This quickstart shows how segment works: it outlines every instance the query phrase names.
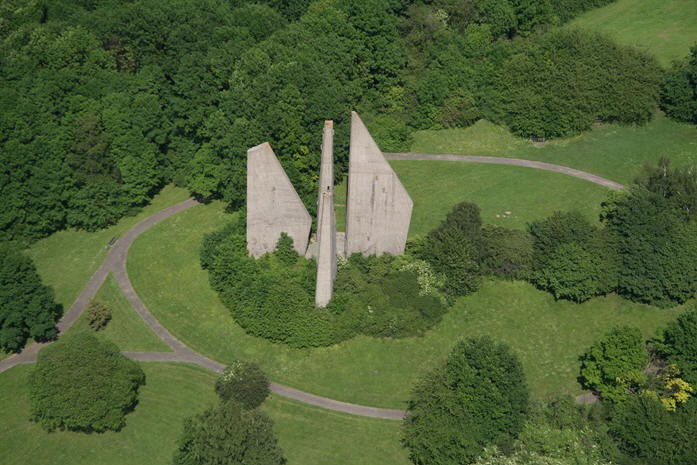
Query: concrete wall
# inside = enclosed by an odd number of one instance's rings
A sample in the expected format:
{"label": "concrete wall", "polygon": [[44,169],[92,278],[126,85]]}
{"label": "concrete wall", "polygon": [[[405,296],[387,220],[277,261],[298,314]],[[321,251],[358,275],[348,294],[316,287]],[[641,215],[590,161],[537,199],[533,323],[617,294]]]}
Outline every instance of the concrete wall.
{"label": "concrete wall", "polygon": [[336,275],[337,267],[336,232],[334,206],[333,157],[333,122],[325,121],[323,133],[319,187],[317,229],[317,272],[315,302],[318,307],[325,307],[331,299],[333,292],[333,286]]}
{"label": "concrete wall", "polygon": [[396,255],[404,253],[410,222],[413,202],[358,115],[352,111],[347,202],[346,239],[346,256],[357,252],[366,255],[381,255],[385,253]]}
{"label": "concrete wall", "polygon": [[249,253],[256,258],[275,249],[281,232],[285,232],[293,238],[295,251],[304,255],[307,248],[312,221],[310,216],[269,144],[264,143],[248,150],[247,157],[247,248]]}

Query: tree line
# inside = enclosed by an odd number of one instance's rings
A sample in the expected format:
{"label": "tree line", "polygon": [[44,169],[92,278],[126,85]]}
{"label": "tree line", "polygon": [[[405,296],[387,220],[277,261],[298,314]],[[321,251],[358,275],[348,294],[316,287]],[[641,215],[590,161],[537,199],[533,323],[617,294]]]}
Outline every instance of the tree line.
{"label": "tree line", "polygon": [[662,88],[663,73],[654,58],[595,34],[558,27],[580,12],[609,2],[605,0],[363,0],[269,1],[175,0],[171,2],[98,0],[80,1],[10,0],[0,10],[0,153],[3,169],[0,188],[6,206],[0,214],[0,239],[28,242],[68,227],[94,230],[109,225],[147,203],[163,184],[173,182],[203,198],[220,197],[234,210],[245,203],[245,149],[269,139],[296,188],[313,212],[322,120],[335,120],[338,172],[346,169],[350,109],[359,109],[385,150],[407,148],[410,133],[416,129],[466,126],[482,117],[504,125],[521,136],[547,138],[579,133],[597,120],[639,124],[649,120],[661,94],[668,115],[685,120],[695,99],[692,64],[675,65]]}

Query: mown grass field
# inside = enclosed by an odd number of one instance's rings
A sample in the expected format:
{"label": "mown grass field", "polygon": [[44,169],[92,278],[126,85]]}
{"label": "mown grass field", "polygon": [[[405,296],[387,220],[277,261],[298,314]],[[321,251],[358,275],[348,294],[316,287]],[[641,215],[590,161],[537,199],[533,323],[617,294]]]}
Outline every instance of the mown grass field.
{"label": "mown grass field", "polygon": [[[657,112],[652,121],[643,126],[624,126],[612,124],[599,125],[587,132],[571,138],[550,141],[540,146],[528,140],[514,136],[505,128],[482,120],[465,129],[430,130],[416,131],[410,151],[415,152],[495,156],[536,160],[563,165],[590,172],[624,184],[631,183],[644,164],[654,164],[663,156],[670,158],[676,166],[697,163],[697,126],[675,122]],[[424,176],[430,175],[424,171]]]}
{"label": "mown grass field", "polygon": [[679,309],[664,310],[632,303],[614,296],[594,299],[581,305],[560,301],[524,282],[488,281],[474,294],[460,300],[438,325],[423,337],[392,340],[358,337],[328,348],[294,349],[247,335],[234,321],[209,286],[207,273],[199,268],[198,249],[204,233],[218,229],[233,216],[223,213],[222,205],[197,206],[165,221],[142,235],[132,246],[128,261],[129,274],[136,290],[153,314],[178,338],[196,350],[224,363],[239,358],[258,362],[273,380],[317,394],[351,402],[384,407],[403,407],[412,387],[424,370],[442,360],[457,341],[468,336],[488,334],[511,345],[523,363],[534,398],[539,399],[562,393],[578,394],[581,390],[577,383],[578,357],[591,344],[616,324],[639,326],[647,337],[677,315]]}
{"label": "mown grass field", "polygon": [[[118,433],[89,434],[61,431],[46,433],[39,425],[29,421],[29,402],[27,394],[27,382],[32,366],[19,366],[0,374],[0,391],[4,398],[13,401],[4,403],[0,413],[0,462],[4,465],[113,465],[169,465],[185,418],[215,405],[216,399],[213,389],[214,375],[199,368],[182,364],[142,363],[146,376],[146,385],[141,388],[138,403],[134,411],[128,414],[126,426]],[[288,460],[288,465],[361,464],[367,465],[376,464],[398,465],[408,463],[406,452],[399,443],[400,422],[374,420],[331,412],[307,406],[272,395],[261,407],[274,419],[277,436]]]}
{"label": "mown grass field", "polygon": [[106,246],[112,238],[117,237],[145,218],[169,206],[185,200],[190,196],[187,190],[170,185],[164,187],[158,195],[135,216],[125,217],[116,224],[108,228],[94,232],[78,230],[66,230],[58,232],[33,244],[27,251],[35,263],[44,283],[53,287],[56,293],[56,300],[63,305],[66,311],[72,304],[93,273],[99,266],[107,254]]}
{"label": "mown grass field", "polygon": [[87,315],[87,310],[83,312],[74,325],[67,332],[72,333],[82,331],[93,331],[98,337],[112,341],[123,351],[151,351],[155,352],[170,351],[172,350],[152,332],[128,302],[119,288],[115,278],[110,274],[93,300],[102,303],[111,309],[112,317],[104,329],[94,332],[89,325]]}
{"label": "mown grass field", "polygon": [[[422,235],[437,227],[454,205],[465,200],[474,202],[480,207],[483,222],[523,230],[530,221],[547,217],[557,210],[581,212],[592,221],[598,221],[601,203],[609,193],[607,188],[561,174],[527,168],[444,161],[391,161],[390,163],[413,200],[414,204],[409,235]],[[337,187],[336,216],[338,231],[345,231],[345,182]]]}
{"label": "mown grass field", "polygon": [[681,58],[687,55],[691,46],[697,44],[697,3],[693,0],[619,0],[602,8],[593,9],[581,15],[572,21],[569,26],[595,30],[608,34],[620,43],[635,46],[656,56],[661,64],[665,66],[675,59]]}

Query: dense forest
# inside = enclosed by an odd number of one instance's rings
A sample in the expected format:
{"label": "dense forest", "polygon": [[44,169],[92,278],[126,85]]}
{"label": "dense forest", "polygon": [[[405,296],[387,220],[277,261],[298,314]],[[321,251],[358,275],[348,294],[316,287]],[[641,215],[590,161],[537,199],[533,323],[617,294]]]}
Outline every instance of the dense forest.
{"label": "dense forest", "polygon": [[[442,0],[413,2],[408,0],[316,0],[250,2],[221,0],[126,1],[120,0],[9,0],[0,7],[0,160],[2,167],[0,189],[5,206],[0,214],[0,239],[27,242],[71,226],[94,231],[143,206],[166,183],[175,182],[203,198],[221,198],[233,208],[244,205],[246,148],[270,140],[295,185],[312,211],[322,120],[333,119],[336,125],[337,161],[340,170],[346,166],[349,110],[359,110],[385,150],[404,149],[414,129],[467,126],[481,117],[505,125],[521,136],[543,138],[569,135],[588,129],[595,120],[638,124],[650,119],[661,95],[663,72],[652,57],[594,34],[558,27],[580,12],[605,4],[608,0]],[[679,81],[688,65],[673,71],[673,81]]]}

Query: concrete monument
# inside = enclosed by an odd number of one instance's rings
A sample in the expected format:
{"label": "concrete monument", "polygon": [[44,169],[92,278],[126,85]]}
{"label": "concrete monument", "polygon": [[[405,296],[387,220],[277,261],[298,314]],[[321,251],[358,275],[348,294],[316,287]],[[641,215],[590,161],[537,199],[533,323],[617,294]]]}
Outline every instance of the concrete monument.
{"label": "concrete monument", "polygon": [[333,121],[325,121],[323,132],[318,200],[317,233],[317,271],[315,301],[318,307],[325,307],[331,299],[333,292],[333,286],[336,275],[337,267],[336,232],[334,206],[333,145]]}
{"label": "concrete monument", "polygon": [[356,252],[366,255],[381,255],[385,253],[396,255],[404,253],[411,217],[413,202],[358,115],[352,111],[351,127],[347,200],[346,237],[346,257]]}
{"label": "concrete monument", "polygon": [[247,151],[247,250],[255,259],[268,252],[274,251],[282,232],[287,233],[293,240],[295,250],[300,254],[304,254],[307,248],[312,220],[303,203],[268,143],[263,143]]}

